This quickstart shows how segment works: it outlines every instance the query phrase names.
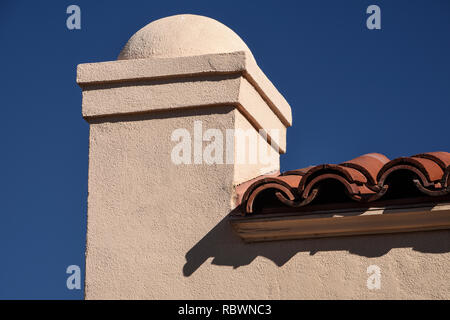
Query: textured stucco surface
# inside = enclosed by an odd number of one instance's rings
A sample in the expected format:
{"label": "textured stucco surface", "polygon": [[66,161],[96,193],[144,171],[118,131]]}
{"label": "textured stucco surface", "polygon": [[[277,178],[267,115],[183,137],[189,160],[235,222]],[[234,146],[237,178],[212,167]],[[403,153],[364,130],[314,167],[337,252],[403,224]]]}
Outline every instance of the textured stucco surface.
{"label": "textured stucco surface", "polygon": [[[196,215],[211,216],[224,216],[230,206],[230,198],[233,170],[232,166],[173,165],[170,159],[170,152],[174,144],[170,139],[172,129],[185,128],[192,131],[194,120],[201,120],[207,125],[210,115],[193,114],[188,116],[189,111],[169,115],[162,114],[143,120],[128,118],[115,122],[91,123],[90,130],[89,191],[88,208],[88,226],[86,272],[86,298],[138,298],[175,295],[185,284],[175,285],[164,280],[180,278],[180,270],[173,269],[173,264],[182,260],[183,252],[188,244],[196,241],[198,237],[191,229],[192,224],[205,231],[210,227],[212,222],[197,220]],[[214,116],[214,127],[221,129],[233,127],[233,110],[221,108]]]}
{"label": "textured stucco surface", "polygon": [[191,56],[214,53],[223,53],[237,51],[245,51],[251,54],[250,50],[241,38],[232,30],[223,24],[213,19],[203,16],[188,14],[182,14],[159,19],[150,23],[135,33],[126,44],[119,55],[118,59],[139,59],[153,57],[172,57]]}
{"label": "textured stucco surface", "polygon": [[274,141],[280,152],[284,153],[286,149],[286,128],[251,84],[244,77],[233,75],[217,75],[204,78],[191,78],[166,81],[154,81],[133,83],[132,85],[98,85],[83,91],[83,113],[85,117],[117,115],[123,113],[127,114],[185,108],[205,108],[216,105],[230,105],[235,106],[252,121],[254,126],[259,129],[263,128],[271,137],[271,130],[275,130]]}
{"label": "textured stucco surface", "polygon": [[[83,103],[82,112],[84,117],[94,117],[158,111],[171,109],[207,107],[213,105],[231,105],[236,106],[255,128],[266,130],[270,139],[274,141],[274,146],[283,154],[286,149],[286,128],[290,126],[292,117],[289,105],[254,62],[248,62],[248,54],[244,52],[233,52],[235,53],[164,59],[154,58],[93,64],[83,64],[77,67],[77,81],[83,88]],[[276,129],[276,135],[272,135],[270,131]]]}
{"label": "textured stucco surface", "polygon": [[[237,134],[234,138],[234,168],[233,187],[247,181],[259,176],[265,174],[279,170],[280,163],[279,162],[280,156],[279,152],[272,147],[260,134],[257,134],[253,127],[241,113],[236,111],[235,114],[235,130],[241,130],[246,133],[254,132],[253,134],[247,135],[243,134],[241,135]],[[250,160],[253,155],[257,163],[252,164]],[[235,197],[233,197],[233,209],[235,206]],[[246,161],[241,161],[242,158]]]}
{"label": "textured stucco surface", "polygon": [[[194,121],[202,121],[204,131],[210,128],[220,129],[225,137],[225,130],[235,128],[236,116],[245,129],[252,128],[234,107],[213,107],[209,109],[171,111],[163,113],[97,120],[92,122],[90,126],[89,192],[88,205],[88,225],[86,271],[86,298],[141,298],[174,297],[180,294],[188,297],[190,291],[202,291],[201,286],[195,286],[183,276],[182,271],[186,252],[221,219],[232,209],[233,179],[237,174],[238,179],[247,178],[244,173],[235,172],[233,165],[174,165],[169,157],[175,143],[170,140],[172,130],[185,127],[193,135]],[[250,173],[259,171],[260,165],[248,166],[244,169]],[[278,163],[272,163],[271,167],[277,167]],[[215,279],[211,273],[209,282]]]}
{"label": "textured stucco surface", "polygon": [[[243,76],[251,83],[284,125],[288,128],[292,123],[292,115],[290,106],[282,95],[261,70],[248,52],[242,51],[234,52],[171,58],[152,58],[129,60],[112,61],[96,63],[85,63],[77,66],[77,83],[87,89],[93,86],[98,89],[103,85],[113,87],[121,82],[132,83],[155,81],[170,83],[170,79],[185,79],[191,77],[205,80],[207,76],[216,75]],[[84,116],[102,114],[101,105],[99,110],[94,109]],[[118,112],[124,113],[127,109]]]}
{"label": "textured stucco surface", "polygon": [[[231,107],[218,107],[208,110],[188,110],[150,115],[126,116],[91,123],[90,142],[87,259],[86,266],[86,299],[198,299],[242,299],[365,298],[413,299],[422,298],[450,298],[449,271],[450,231],[442,231],[388,235],[273,242],[269,243],[245,244],[232,231],[225,217],[232,208],[233,179],[249,172],[257,172],[258,168],[236,168],[242,172],[236,172],[232,165],[173,165],[170,160],[170,150],[174,143],[170,141],[171,130],[182,127],[192,131],[194,120],[202,120],[205,130],[210,127],[224,129],[239,126],[245,127],[245,118]],[[372,291],[366,288],[367,266],[377,264],[382,272],[381,289]]]}
{"label": "textured stucco surface", "polygon": [[[217,129],[226,136],[225,129],[284,128],[290,126],[292,120],[290,106],[257,65],[247,47],[235,33],[212,19],[189,15],[182,19],[178,16],[160,20],[143,28],[132,37],[121,53],[119,61],[79,65],[77,79],[83,90],[83,114],[90,123],[89,182],[85,293],[87,299],[348,299],[389,299],[450,298],[449,272],[450,244],[450,231],[439,231],[245,244],[233,233],[227,217],[236,200],[235,186],[262,173],[279,169],[279,154],[268,146],[268,151],[272,158],[268,164],[174,164],[169,156],[176,142],[171,141],[171,134],[175,129],[185,128],[193,135],[194,122],[202,120],[203,130]],[[372,264],[381,268],[381,289],[372,291],[367,288],[367,268]],[[185,19],[194,19],[195,23],[185,26]],[[232,144],[236,150],[238,143],[236,138]]]}

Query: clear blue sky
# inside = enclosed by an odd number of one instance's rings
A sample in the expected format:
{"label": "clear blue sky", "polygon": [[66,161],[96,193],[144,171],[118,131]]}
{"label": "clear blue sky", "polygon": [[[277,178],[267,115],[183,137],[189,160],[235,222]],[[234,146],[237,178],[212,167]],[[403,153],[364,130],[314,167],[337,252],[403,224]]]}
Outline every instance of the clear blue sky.
{"label": "clear blue sky", "polygon": [[[450,109],[450,0],[391,1],[359,0],[323,1],[188,1],[12,1],[0,0],[0,79],[2,122],[0,128],[1,145],[0,224],[0,298],[81,299],[83,290],[69,291],[66,287],[66,267],[74,263],[84,269],[88,156],[88,125],[81,117],[81,91],[75,82],[76,67],[78,63],[114,60],[129,37],[136,31],[151,21],[168,15],[191,13],[209,16],[226,24],[241,36],[253,52],[259,65],[289,102],[293,112],[293,127],[288,130],[288,151],[281,161],[283,171],[326,162],[337,163],[368,152],[382,152],[390,158],[437,150],[450,151],[449,127]],[[74,3],[81,7],[81,30],[70,31],[66,27],[66,7]],[[382,30],[366,29],[366,8],[373,3],[381,7]]]}

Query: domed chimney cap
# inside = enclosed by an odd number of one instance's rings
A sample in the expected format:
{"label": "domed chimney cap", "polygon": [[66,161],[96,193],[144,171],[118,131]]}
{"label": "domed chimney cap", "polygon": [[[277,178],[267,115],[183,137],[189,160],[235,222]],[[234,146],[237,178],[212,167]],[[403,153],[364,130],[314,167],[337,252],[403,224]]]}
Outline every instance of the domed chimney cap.
{"label": "domed chimney cap", "polygon": [[182,14],[168,17],[153,21],[135,33],[126,44],[118,57],[118,60],[126,60],[148,58],[154,57],[161,58],[168,58],[209,54],[226,53],[238,51],[246,51],[253,57],[250,50],[241,38],[233,31],[223,24],[213,19],[203,16],[188,14]]}

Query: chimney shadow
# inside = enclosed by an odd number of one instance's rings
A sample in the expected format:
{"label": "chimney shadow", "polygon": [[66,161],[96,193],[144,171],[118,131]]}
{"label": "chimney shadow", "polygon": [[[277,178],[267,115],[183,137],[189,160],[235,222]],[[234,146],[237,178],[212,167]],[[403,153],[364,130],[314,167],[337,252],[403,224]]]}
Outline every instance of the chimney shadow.
{"label": "chimney shadow", "polygon": [[211,264],[221,266],[229,266],[237,268],[251,264],[254,259],[260,256],[269,259],[279,267],[281,267],[299,252],[307,252],[312,256],[318,252],[329,251],[346,251],[350,254],[371,258],[383,256],[394,248],[411,248],[416,251],[426,253],[441,253],[450,252],[450,230],[371,235],[294,240],[290,240],[250,243],[246,243],[241,240],[232,229],[227,215],[196,244],[186,253],[186,262],[183,268],[183,275],[188,278],[203,264],[209,259],[213,258]]}

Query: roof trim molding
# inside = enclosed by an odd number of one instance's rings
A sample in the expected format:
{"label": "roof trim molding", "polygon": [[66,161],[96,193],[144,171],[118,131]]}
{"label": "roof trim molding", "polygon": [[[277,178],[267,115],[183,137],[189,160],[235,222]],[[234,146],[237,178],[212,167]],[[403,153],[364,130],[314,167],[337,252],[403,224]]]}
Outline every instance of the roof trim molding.
{"label": "roof trim molding", "polygon": [[241,239],[247,242],[254,242],[328,237],[392,233],[435,230],[450,229],[450,203],[442,203],[437,205],[413,207],[409,206],[397,206],[365,209],[361,211],[349,210],[345,211],[339,210],[319,212],[309,215],[291,215],[287,214],[267,215],[257,215],[250,217],[231,216],[230,221],[232,227]]}

